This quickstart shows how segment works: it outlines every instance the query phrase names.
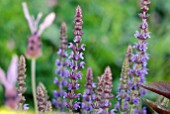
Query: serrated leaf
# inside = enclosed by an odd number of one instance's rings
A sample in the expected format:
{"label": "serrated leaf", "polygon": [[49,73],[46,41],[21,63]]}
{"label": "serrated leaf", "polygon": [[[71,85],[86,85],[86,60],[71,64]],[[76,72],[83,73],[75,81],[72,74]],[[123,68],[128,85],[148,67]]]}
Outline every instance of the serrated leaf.
{"label": "serrated leaf", "polygon": [[139,85],[142,87],[146,89],[156,93],[162,95],[167,98],[170,99],[170,82],[153,82],[153,83],[146,85]]}
{"label": "serrated leaf", "polygon": [[145,99],[145,100],[150,107],[155,111],[160,114],[170,114],[170,109],[167,108],[167,107],[160,105],[157,103],[155,103],[147,99]]}

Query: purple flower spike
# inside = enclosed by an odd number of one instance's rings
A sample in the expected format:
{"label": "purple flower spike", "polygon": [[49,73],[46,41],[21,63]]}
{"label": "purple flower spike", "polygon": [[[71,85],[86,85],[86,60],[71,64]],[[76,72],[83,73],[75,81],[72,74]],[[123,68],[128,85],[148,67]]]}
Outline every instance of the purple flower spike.
{"label": "purple flower spike", "polygon": [[86,86],[86,91],[84,92],[83,97],[84,101],[83,99],[84,102],[82,104],[82,108],[86,110],[86,111],[90,111],[91,113],[92,109],[92,104],[94,100],[93,97],[95,94],[94,93],[95,85],[94,87],[93,76],[92,69],[90,67],[87,69],[86,78],[86,83],[85,88]]}
{"label": "purple flower spike", "polygon": [[78,110],[76,109],[80,108],[81,103],[76,101],[75,103],[73,100],[78,99],[79,101],[80,97],[80,94],[76,94],[75,91],[75,90],[79,90],[80,86],[79,82],[78,84],[79,79],[82,79],[82,74],[79,70],[84,68],[85,62],[83,61],[84,59],[83,52],[85,49],[85,44],[81,44],[82,39],[81,36],[83,35],[82,28],[83,23],[82,18],[82,11],[79,5],[76,9],[75,15],[74,18],[75,18],[73,24],[74,22],[74,26],[75,24],[73,32],[74,36],[73,43],[69,43],[68,49],[69,47],[72,50],[69,56],[69,60],[67,62],[68,66],[70,67],[71,71],[69,74],[69,82],[67,86],[69,91],[68,90],[67,97],[70,100],[68,104],[67,102],[67,108],[70,110]]}
{"label": "purple flower spike", "polygon": [[106,67],[106,68],[103,75],[102,76],[98,78],[98,82],[97,87],[95,102],[92,104],[93,108],[97,109],[102,108],[104,110],[106,110],[106,113],[109,113],[108,109],[109,109],[111,105],[112,104],[108,101],[113,98],[113,96],[111,92],[113,87],[112,82],[112,73],[110,67]]}
{"label": "purple flower spike", "polygon": [[137,30],[134,35],[138,40],[139,38],[139,42],[134,45],[133,47],[136,49],[137,53],[136,53],[132,56],[133,68],[129,70],[129,75],[132,75],[133,77],[131,81],[132,83],[133,81],[131,92],[131,100],[133,104],[134,107],[133,108],[135,114],[142,111],[139,111],[139,107],[140,99],[139,97],[145,95],[146,93],[147,92],[143,90],[137,85],[145,83],[145,77],[148,73],[147,64],[147,62],[149,58],[147,52],[148,47],[147,46],[147,39],[150,38],[150,32],[148,30],[148,25],[147,20],[149,16],[149,14],[147,14],[148,10],[149,10],[148,6],[149,6],[151,2],[148,0],[141,0],[141,11],[143,12],[138,15],[141,18],[142,22],[139,27],[140,29],[140,31]]}
{"label": "purple flower spike", "polygon": [[129,83],[130,80],[129,73],[128,74],[130,67],[131,61],[132,61],[134,60],[130,59],[132,55],[132,47],[130,44],[127,49],[126,56],[123,63],[122,68],[121,76],[120,80],[119,93],[118,91],[117,96],[118,100],[121,100],[116,104],[119,104],[119,108],[118,106],[115,106],[115,110],[119,111],[120,113],[125,112],[125,113],[129,113],[129,106],[128,102],[130,101],[130,91],[129,91],[132,85],[130,84]]}
{"label": "purple flower spike", "polygon": [[67,54],[66,50],[67,46],[67,41],[66,28],[66,24],[63,22],[60,29],[60,45],[59,49],[57,53],[58,54],[60,58],[56,60],[56,61],[55,65],[56,63],[57,68],[55,72],[58,76],[57,78],[56,76],[53,83],[59,87],[59,90],[57,90],[53,91],[54,98],[53,100],[53,104],[54,104],[56,108],[60,108],[61,110],[62,111],[66,105],[64,104],[67,104],[63,102],[65,102],[65,97],[67,96],[65,90],[63,90],[63,87],[65,87],[69,84],[68,83],[67,77],[69,76],[69,72],[66,68],[67,66],[67,62],[66,58],[68,54]]}

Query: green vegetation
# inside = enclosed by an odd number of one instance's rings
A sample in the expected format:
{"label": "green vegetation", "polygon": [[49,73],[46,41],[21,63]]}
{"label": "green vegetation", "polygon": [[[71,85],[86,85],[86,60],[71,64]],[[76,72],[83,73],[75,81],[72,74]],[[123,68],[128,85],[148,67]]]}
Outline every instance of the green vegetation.
{"label": "green vegetation", "polygon": [[[65,21],[68,27],[68,40],[72,42],[73,36],[72,32],[73,28],[73,24],[72,24],[75,7],[79,4],[82,8],[83,12],[83,19],[84,23],[83,28],[84,34],[82,38],[84,43],[86,44],[85,59],[86,63],[86,67],[91,66],[93,70],[94,74],[94,81],[97,81],[97,76],[102,74],[104,68],[109,65],[111,67],[113,74],[113,84],[114,86],[113,93],[116,93],[119,82],[121,68],[125,54],[128,44],[132,44],[136,41],[133,35],[136,29],[140,22],[140,19],[136,16],[139,12],[139,8],[138,1],[130,0],[58,0],[56,6],[49,6],[46,0],[30,0],[25,2],[27,2],[29,7],[30,13],[36,15],[39,11],[43,12],[44,16],[50,12],[54,11],[56,14],[56,18],[52,26],[49,27],[42,35],[42,44],[43,56],[37,60],[37,65],[36,80],[38,85],[39,81],[43,82],[47,88],[49,95],[52,96],[52,91],[55,87],[53,84],[55,68],[55,61],[57,57],[56,51],[58,50],[59,44],[59,29],[62,22]],[[170,81],[170,48],[168,48],[170,43],[170,21],[170,6],[169,8],[170,0],[152,0],[152,4],[150,9],[151,15],[149,22],[151,34],[151,39],[149,39],[149,45],[148,53],[150,54],[150,58],[148,66],[149,68],[149,73],[146,78],[147,82],[164,81]],[[1,16],[0,21],[0,67],[2,67],[6,72],[13,54],[21,55],[26,53],[26,49],[28,37],[31,35],[28,25],[23,13],[21,4],[22,0],[13,1],[5,0],[0,0],[0,12]],[[31,61],[27,59],[27,79],[26,81],[27,85],[31,85],[31,74],[30,69]],[[32,92],[29,87],[25,95],[28,104],[32,104]],[[83,80],[81,80],[82,86],[80,92],[84,89],[86,68],[83,72]],[[3,105],[3,89],[0,85],[0,104]],[[151,93],[147,96],[153,99],[154,95]]]}

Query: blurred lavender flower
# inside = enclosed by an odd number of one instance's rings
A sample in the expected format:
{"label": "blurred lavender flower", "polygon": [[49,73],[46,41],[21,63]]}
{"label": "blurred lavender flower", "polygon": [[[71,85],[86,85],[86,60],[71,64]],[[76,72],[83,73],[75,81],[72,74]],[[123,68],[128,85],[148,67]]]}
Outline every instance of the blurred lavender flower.
{"label": "blurred lavender flower", "polygon": [[122,68],[120,81],[119,92],[117,94],[118,101],[119,100],[121,101],[117,103],[117,106],[115,106],[115,110],[117,110],[119,112],[124,112],[129,113],[129,108],[130,108],[128,103],[130,100],[130,93],[131,85],[129,84],[130,78],[128,72],[129,72],[131,60],[130,60],[132,53],[132,47],[133,46],[129,45],[126,53],[126,56],[123,63]]}
{"label": "blurred lavender flower", "polygon": [[134,36],[139,39],[139,42],[137,43],[133,46],[137,51],[137,53],[133,55],[131,59],[134,64],[132,69],[130,69],[129,74],[133,76],[132,80],[133,84],[133,86],[131,92],[131,96],[132,102],[134,105],[134,113],[138,114],[139,110],[138,108],[139,108],[140,99],[139,97],[144,95],[147,92],[144,90],[139,88],[138,84],[143,84],[145,81],[145,75],[149,74],[148,73],[148,70],[146,66],[147,66],[147,61],[149,58],[147,52],[146,53],[147,47],[147,39],[150,38],[150,32],[148,32],[148,27],[147,18],[149,17],[149,13],[148,15],[147,13],[149,9],[148,6],[149,6],[151,2],[148,0],[142,0],[141,3],[141,9],[142,13],[139,14],[139,16],[142,20],[142,23],[140,25],[140,32],[138,31],[135,32]]}
{"label": "blurred lavender flower", "polygon": [[87,69],[86,78],[86,83],[85,88],[86,86],[86,91],[84,92],[83,97],[82,108],[86,110],[86,111],[83,112],[92,112],[93,109],[92,104],[95,99],[94,88],[96,87],[93,81],[93,76],[92,69],[90,67]]}
{"label": "blurred lavender flower", "polygon": [[54,85],[55,83],[59,88],[59,90],[58,91],[54,90],[53,93],[54,96],[53,103],[54,104],[56,108],[61,108],[61,111],[63,111],[66,104],[65,97],[66,97],[66,93],[64,89],[62,88],[65,87],[66,87],[68,83],[68,79],[67,79],[69,75],[69,71],[67,69],[67,62],[66,58],[68,55],[66,51],[67,47],[67,36],[66,34],[67,30],[66,23],[63,22],[60,29],[60,47],[57,53],[60,57],[61,58],[56,60],[56,64],[57,68],[55,73],[60,77],[55,77],[54,81]]}
{"label": "blurred lavender flower", "polygon": [[30,30],[32,34],[29,38],[28,41],[28,43],[26,55],[28,58],[33,59],[40,57],[42,53],[41,48],[41,42],[40,37],[43,31],[52,24],[55,18],[55,14],[54,13],[50,13],[44,20],[42,24],[41,23],[39,28],[38,25],[42,17],[42,13],[40,11],[38,14],[37,18],[36,18],[32,15],[29,14],[29,12],[26,2],[23,2],[22,4],[25,17],[28,23]]}
{"label": "blurred lavender flower", "polygon": [[71,71],[69,75],[69,81],[68,86],[69,92],[67,94],[67,98],[71,100],[69,101],[71,102],[67,103],[67,107],[70,111],[73,110],[78,110],[76,109],[80,108],[80,102],[74,102],[73,104],[73,100],[78,98],[79,100],[80,94],[76,94],[75,91],[79,89],[80,85],[78,82],[78,80],[82,78],[82,74],[79,70],[84,68],[84,64],[85,64],[83,60],[84,59],[82,50],[83,51],[85,50],[84,46],[86,45],[82,44],[81,43],[82,40],[81,37],[83,35],[82,28],[83,21],[82,20],[82,11],[79,5],[76,9],[74,23],[75,26],[74,27],[73,33],[75,37],[74,38],[73,43],[74,41],[74,44],[72,43],[69,44],[69,49],[70,47],[72,51],[69,57],[70,59],[71,60],[67,61],[68,65],[71,69]]}
{"label": "blurred lavender flower", "polygon": [[1,82],[5,90],[4,92],[5,102],[5,106],[6,106],[12,109],[17,109],[18,104],[17,99],[17,90],[15,86],[16,84],[18,73],[17,71],[18,67],[17,68],[18,62],[18,58],[15,54],[12,58],[10,65],[6,74],[5,73],[3,70],[3,69],[0,68],[0,84]]}

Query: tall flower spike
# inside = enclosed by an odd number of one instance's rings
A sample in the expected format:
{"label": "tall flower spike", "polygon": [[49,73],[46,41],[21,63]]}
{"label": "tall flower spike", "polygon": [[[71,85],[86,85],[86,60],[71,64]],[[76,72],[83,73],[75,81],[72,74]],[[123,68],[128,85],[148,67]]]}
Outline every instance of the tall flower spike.
{"label": "tall flower spike", "polygon": [[98,77],[97,90],[96,88],[95,95],[96,93],[95,97],[95,101],[92,105],[92,106],[95,110],[95,114],[96,113],[99,111],[101,99],[101,96],[103,92],[103,88],[104,84],[103,86],[104,82],[104,75],[103,75],[99,77]]}
{"label": "tall flower spike", "polygon": [[38,105],[38,109],[39,113],[41,113],[45,112],[46,104],[46,99],[44,91],[40,83],[37,88],[37,97]]}
{"label": "tall flower spike", "polygon": [[37,89],[37,94],[38,108],[39,113],[45,113],[53,111],[52,110],[51,102],[49,101],[48,100],[49,97],[48,96],[47,91],[44,85],[42,84],[44,83],[39,83]]}
{"label": "tall flower spike", "polygon": [[111,92],[113,87],[112,80],[112,73],[110,67],[106,67],[104,74],[104,82],[103,86],[104,84],[103,92],[101,97],[102,99],[100,103],[100,106],[102,109],[106,109],[106,113],[109,113],[109,111],[108,111],[111,105],[110,99],[114,98],[113,97],[113,94]]}
{"label": "tall flower spike", "polygon": [[86,90],[83,95],[83,100],[84,102],[82,104],[82,108],[86,110],[85,113],[87,111],[88,112],[92,112],[93,111],[92,104],[95,99],[93,98],[95,98],[94,89],[96,87],[93,81],[93,75],[92,70],[90,67],[87,69],[86,78],[86,86],[85,84]]}
{"label": "tall flower spike", "polygon": [[18,86],[19,86],[17,90],[18,92],[18,101],[19,105],[18,103],[18,109],[21,110],[22,110],[24,106],[23,105],[23,104],[25,101],[26,100],[24,96],[23,95],[25,92],[27,88],[23,86],[25,86],[25,82],[26,74],[25,76],[26,68],[25,58],[22,54],[20,57],[18,68],[18,75],[17,80]]}
{"label": "tall flower spike", "polygon": [[73,110],[78,110],[76,109],[80,108],[80,102],[73,102],[73,100],[78,98],[79,100],[80,94],[76,94],[75,91],[79,89],[80,85],[78,82],[79,78],[80,80],[82,76],[81,70],[80,72],[79,70],[84,68],[84,64],[85,64],[83,60],[84,59],[82,50],[83,51],[85,50],[84,46],[85,46],[84,44],[80,44],[82,40],[81,37],[83,35],[82,28],[83,21],[82,20],[82,11],[79,5],[76,9],[74,23],[75,26],[74,27],[73,33],[75,36],[73,42],[75,43],[70,43],[69,48],[73,49],[72,50],[70,56],[69,55],[70,60],[68,61],[68,65],[71,69],[70,75],[69,76],[70,82],[68,84],[68,88],[69,92],[67,94],[67,98],[71,100],[69,101],[71,102],[67,103],[67,107],[70,111]]}
{"label": "tall flower spike", "polygon": [[137,32],[133,35],[140,41],[133,46],[137,51],[137,53],[132,56],[132,59],[131,59],[134,64],[132,69],[129,72],[129,74],[133,76],[132,80],[133,84],[133,87],[131,91],[131,97],[133,105],[133,109],[135,111],[130,113],[133,113],[139,112],[140,109],[139,108],[140,99],[139,97],[144,95],[145,93],[146,95],[146,91],[142,89],[140,89],[138,85],[141,84],[145,83],[145,77],[148,73],[147,65],[147,61],[149,58],[147,52],[146,53],[147,47],[147,39],[150,38],[150,32],[148,32],[148,27],[147,18],[149,17],[149,13],[148,15],[147,13],[149,9],[148,6],[149,6],[151,2],[148,0],[142,0],[141,3],[141,9],[142,13],[139,14],[139,16],[142,20],[142,24],[141,22],[139,29],[140,27],[140,33],[139,31],[135,31]]}
{"label": "tall flower spike", "polygon": [[53,92],[54,96],[53,103],[54,104],[56,108],[61,108],[61,111],[63,111],[65,107],[66,103],[66,98],[65,100],[66,95],[66,91],[63,88],[67,86],[68,81],[69,71],[67,69],[67,65],[66,60],[67,62],[66,58],[68,55],[66,51],[67,47],[67,37],[66,33],[67,29],[66,24],[63,22],[60,29],[60,47],[57,53],[59,56],[61,58],[56,60],[56,64],[57,68],[55,73],[60,77],[55,77],[54,82],[54,84],[58,86],[59,88],[59,90],[54,90]]}
{"label": "tall flower spike", "polygon": [[[113,98],[113,95],[111,93],[113,87],[112,80],[112,75],[110,67],[106,67],[104,74],[100,77],[99,76],[98,82],[96,96],[95,101],[96,99],[96,103],[94,103],[92,104],[93,108],[97,109],[97,111],[96,112],[104,114],[109,114],[109,109],[111,105],[112,104],[108,101]],[[98,110],[99,109],[101,110]]]}
{"label": "tall flower spike", "polygon": [[132,52],[132,47],[133,46],[129,45],[127,50],[125,58],[123,62],[121,74],[120,81],[119,91],[117,95],[118,100],[121,100],[117,103],[117,106],[120,106],[118,107],[114,107],[118,109],[114,109],[120,112],[124,112],[129,113],[129,103],[128,103],[130,100],[129,90],[131,89],[131,84],[129,84],[130,78],[128,73],[130,68],[130,64],[131,60],[130,60]]}

